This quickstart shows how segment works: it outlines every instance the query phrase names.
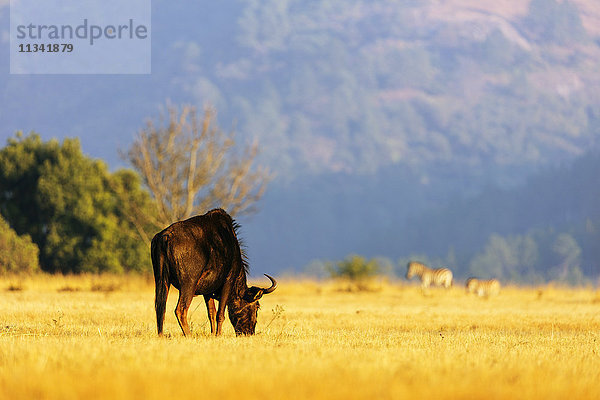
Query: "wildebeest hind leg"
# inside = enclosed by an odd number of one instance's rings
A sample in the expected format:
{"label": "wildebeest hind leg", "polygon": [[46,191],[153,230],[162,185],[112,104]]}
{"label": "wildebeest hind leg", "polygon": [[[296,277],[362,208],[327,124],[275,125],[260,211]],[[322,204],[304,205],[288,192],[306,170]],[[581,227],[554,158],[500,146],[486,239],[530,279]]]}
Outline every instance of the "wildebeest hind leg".
{"label": "wildebeest hind leg", "polygon": [[216,323],[216,311],[215,306],[214,299],[209,296],[205,295],[204,297],[207,308],[207,311],[211,329],[211,334],[215,335]]}
{"label": "wildebeest hind leg", "polygon": [[155,304],[155,308],[157,321],[157,325],[158,335],[161,336],[163,335],[163,326],[166,308],[166,304],[167,298],[169,291],[169,285],[165,284],[157,283],[156,285]]}
{"label": "wildebeest hind leg", "polygon": [[178,303],[176,307],[175,312],[177,318],[184,335],[189,337],[191,334],[187,319],[187,313],[190,305],[193,298],[193,291],[182,288],[180,291]]}

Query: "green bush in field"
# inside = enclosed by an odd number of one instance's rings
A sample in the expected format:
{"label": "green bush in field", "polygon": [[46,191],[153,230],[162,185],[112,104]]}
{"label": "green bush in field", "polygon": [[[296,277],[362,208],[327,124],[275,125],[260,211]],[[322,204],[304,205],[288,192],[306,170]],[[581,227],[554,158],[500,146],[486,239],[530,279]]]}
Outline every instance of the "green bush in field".
{"label": "green bush in field", "polygon": [[0,215],[0,274],[13,273],[31,273],[36,272],[40,269],[38,260],[39,250],[36,244],[32,242],[28,235],[19,236]]}
{"label": "green bush in field", "polygon": [[345,259],[334,264],[330,262],[327,266],[327,270],[332,278],[344,278],[353,281],[360,281],[377,275],[380,271],[379,263],[374,259],[368,260],[360,255],[350,255]]}

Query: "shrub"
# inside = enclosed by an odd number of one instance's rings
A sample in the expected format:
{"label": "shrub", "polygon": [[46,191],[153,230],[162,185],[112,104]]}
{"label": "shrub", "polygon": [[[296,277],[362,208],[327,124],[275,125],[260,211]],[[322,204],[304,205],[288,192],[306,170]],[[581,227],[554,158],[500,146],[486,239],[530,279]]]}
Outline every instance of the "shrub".
{"label": "shrub", "polygon": [[360,281],[377,275],[380,269],[377,260],[373,259],[367,261],[364,257],[356,255],[351,255],[344,260],[340,261],[335,264],[331,263],[327,265],[327,270],[332,278],[344,278],[353,281]]}
{"label": "shrub", "polygon": [[40,270],[38,258],[39,252],[37,245],[33,243],[29,235],[19,236],[0,215],[0,274],[15,273],[32,273]]}

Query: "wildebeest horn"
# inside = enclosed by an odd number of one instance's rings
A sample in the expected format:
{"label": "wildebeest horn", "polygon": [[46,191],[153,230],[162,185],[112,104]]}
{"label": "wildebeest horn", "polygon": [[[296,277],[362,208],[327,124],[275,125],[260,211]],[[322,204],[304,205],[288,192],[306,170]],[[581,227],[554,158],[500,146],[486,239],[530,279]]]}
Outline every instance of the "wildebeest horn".
{"label": "wildebeest horn", "polygon": [[277,281],[272,277],[267,274],[264,274],[267,278],[271,280],[272,284],[271,287],[267,288],[263,290],[263,294],[268,294],[272,292],[276,289],[277,285]]}

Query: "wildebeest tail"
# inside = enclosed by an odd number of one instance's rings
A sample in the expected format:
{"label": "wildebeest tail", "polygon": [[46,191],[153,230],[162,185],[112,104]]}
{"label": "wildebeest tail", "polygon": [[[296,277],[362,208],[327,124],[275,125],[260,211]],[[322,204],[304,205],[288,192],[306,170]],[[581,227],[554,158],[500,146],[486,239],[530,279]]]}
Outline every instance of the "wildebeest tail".
{"label": "wildebeest tail", "polygon": [[151,245],[151,256],[155,280],[155,309],[156,313],[158,334],[162,336],[166,304],[170,284],[168,274],[168,267],[165,258],[167,243],[167,238],[159,234],[153,238]]}

